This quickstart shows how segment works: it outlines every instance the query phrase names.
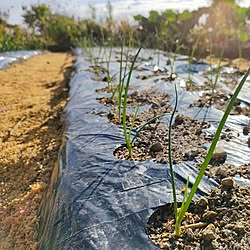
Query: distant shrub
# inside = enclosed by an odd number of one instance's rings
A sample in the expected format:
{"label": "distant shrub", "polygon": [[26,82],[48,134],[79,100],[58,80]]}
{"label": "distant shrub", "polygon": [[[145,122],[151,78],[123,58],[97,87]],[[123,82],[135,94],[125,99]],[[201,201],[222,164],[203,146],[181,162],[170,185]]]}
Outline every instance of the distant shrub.
{"label": "distant shrub", "polygon": [[[149,16],[135,15],[133,24],[125,20],[117,21],[112,18],[112,7],[109,1],[107,5],[107,10],[108,16],[103,22],[99,23],[96,20],[95,6],[91,5],[92,19],[79,19],[59,14],[53,14],[49,7],[44,4],[31,5],[30,7],[23,6],[24,13],[23,18],[27,27],[26,30],[17,25],[8,25],[3,17],[1,20],[1,10],[0,13],[0,51],[24,49],[40,49],[67,50],[73,47],[84,46],[102,46],[109,47],[125,45],[130,47],[135,46],[142,46],[145,48],[149,48],[165,50],[171,52],[189,54],[197,40],[198,42],[195,56],[203,56],[210,54],[221,55],[222,50],[225,51],[224,55],[234,57],[243,56],[245,46],[249,41],[250,28],[246,21],[250,19],[250,8],[242,8],[237,5],[234,0],[213,0],[211,6],[202,8],[191,12],[187,10],[180,12],[176,12],[172,10],[167,10],[160,12],[154,10],[149,12]],[[204,20],[204,14],[207,18],[203,24],[198,23],[202,16]]]}

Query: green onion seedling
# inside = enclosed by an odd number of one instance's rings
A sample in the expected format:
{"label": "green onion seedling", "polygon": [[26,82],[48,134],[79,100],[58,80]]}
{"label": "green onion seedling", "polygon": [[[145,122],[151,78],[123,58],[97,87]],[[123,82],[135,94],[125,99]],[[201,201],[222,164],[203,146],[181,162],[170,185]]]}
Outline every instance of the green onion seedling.
{"label": "green onion seedling", "polygon": [[[130,127],[128,131],[127,130],[127,100],[129,87],[132,74],[134,67],[135,62],[141,50],[141,47],[140,47],[135,56],[130,67],[126,83],[124,91],[123,103],[123,111],[122,115],[123,127],[124,136],[127,148],[128,148],[129,152],[129,156],[131,159],[132,155],[132,150],[131,135],[135,120],[136,119],[139,108],[139,104],[137,107],[135,113],[134,113],[132,122]],[[123,92],[123,89],[120,89],[120,92],[121,92]],[[120,70],[122,69],[120,65]],[[121,81],[121,77],[120,75],[120,79]],[[120,93],[121,96],[123,95]],[[121,87],[123,87],[122,85]],[[121,76],[121,73],[120,74]]]}
{"label": "green onion seedling", "polygon": [[[181,224],[186,213],[189,207],[201,181],[204,174],[208,166],[223,128],[229,115],[232,108],[236,100],[238,95],[242,88],[250,72],[250,66],[249,68],[237,87],[232,97],[222,118],[219,124],[207,154],[205,158],[198,174],[193,185],[189,194],[187,197],[183,199],[183,203],[178,212],[177,207],[177,202],[176,193],[175,180],[172,161],[171,150],[171,124],[172,120],[170,120],[169,146],[168,150],[169,158],[170,170],[172,186],[174,204],[175,226],[175,232],[176,236],[181,236]],[[175,112],[176,107],[173,112],[171,118]],[[177,90],[176,92],[176,98],[177,96]],[[175,107],[178,105],[176,103]]]}

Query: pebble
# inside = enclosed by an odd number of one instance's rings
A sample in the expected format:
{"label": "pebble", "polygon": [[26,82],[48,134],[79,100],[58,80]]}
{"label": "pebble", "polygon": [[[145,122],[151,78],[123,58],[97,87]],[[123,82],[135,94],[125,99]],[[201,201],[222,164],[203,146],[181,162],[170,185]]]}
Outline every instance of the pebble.
{"label": "pebble", "polygon": [[161,108],[161,105],[157,102],[152,102],[152,108],[154,109]]}
{"label": "pebble", "polygon": [[248,126],[244,126],[243,129],[243,133],[244,135],[248,135],[249,133],[250,127]]}
{"label": "pebble", "polygon": [[188,160],[192,160],[191,161],[195,159],[195,156],[196,158],[199,154],[199,151],[197,150],[192,150],[191,152],[184,154],[186,155]]}
{"label": "pebble", "polygon": [[199,205],[204,208],[206,208],[208,206],[208,202],[207,198],[203,197],[201,197],[198,201],[198,205]]}
{"label": "pebble", "polygon": [[193,230],[191,228],[187,228],[189,229],[186,229],[186,234],[190,239],[194,239],[195,236]]}
{"label": "pebble", "polygon": [[200,135],[202,134],[202,129],[200,128],[198,128],[195,133],[195,134],[199,136]]}
{"label": "pebble", "polygon": [[175,123],[174,124],[175,126],[180,125],[184,122],[184,118],[182,116],[178,115],[175,117]]}
{"label": "pebble", "polygon": [[207,222],[208,222],[214,219],[217,215],[218,214],[214,211],[208,211],[204,213],[203,216],[203,220]]}
{"label": "pebble", "polygon": [[233,178],[229,177],[227,177],[223,179],[222,178],[221,183],[222,187],[229,189],[232,189],[234,186],[234,182]]}
{"label": "pebble", "polygon": [[223,150],[222,146],[218,145],[215,149],[215,150],[211,158],[210,163],[212,165],[218,165],[222,164],[226,161],[227,155],[227,153]]}
{"label": "pebble", "polygon": [[222,233],[225,237],[229,237],[232,233],[232,231],[228,229],[224,229],[223,228]]}
{"label": "pebble", "polygon": [[158,161],[163,164],[167,164],[168,161],[164,158],[162,158]]}
{"label": "pebble", "polygon": [[177,77],[177,75],[173,73],[172,73],[169,78],[170,81],[174,81]]}
{"label": "pebble", "polygon": [[159,142],[155,142],[157,143],[152,144],[150,148],[150,151],[154,152],[158,152],[164,149],[163,148],[163,147],[161,143]]}
{"label": "pebble", "polygon": [[141,78],[141,80],[145,80],[149,78],[149,76],[143,75]]}
{"label": "pebble", "polygon": [[112,120],[113,119],[115,115],[113,113],[109,112],[107,116],[109,120]]}
{"label": "pebble", "polygon": [[241,250],[242,248],[241,244],[236,242],[237,243],[233,243],[233,248],[231,249],[237,250]]}
{"label": "pebble", "polygon": [[212,240],[216,239],[215,228],[216,227],[212,224],[209,224],[204,230],[202,234],[204,239],[208,240]]}
{"label": "pebble", "polygon": [[217,240],[213,240],[211,244],[213,250],[214,249],[219,249],[219,242],[218,244]]}
{"label": "pebble", "polygon": [[228,173],[225,168],[221,167],[220,167],[216,170],[215,175],[217,176],[221,176],[219,177],[224,178],[228,176]]}
{"label": "pebble", "polygon": [[234,226],[233,224],[232,230],[233,230],[238,233],[243,233],[245,231],[245,227],[243,225],[235,224]]}
{"label": "pebble", "polygon": [[161,248],[165,248],[169,249],[170,248],[170,244],[167,242],[160,242],[160,244],[159,244]]}

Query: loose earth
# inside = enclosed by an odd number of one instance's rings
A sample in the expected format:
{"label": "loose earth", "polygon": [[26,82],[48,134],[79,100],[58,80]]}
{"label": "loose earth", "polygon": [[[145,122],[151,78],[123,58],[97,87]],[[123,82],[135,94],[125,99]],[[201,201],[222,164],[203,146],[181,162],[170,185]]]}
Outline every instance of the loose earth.
{"label": "loose earth", "polygon": [[0,70],[1,87],[0,104],[0,219],[0,250],[15,249],[15,250],[32,249],[37,249],[38,244],[37,237],[39,218],[39,206],[44,192],[49,183],[53,167],[56,163],[60,146],[62,142],[63,123],[62,122],[62,112],[67,100],[68,84],[70,76],[72,63],[74,59],[72,55],[67,53],[53,53],[45,52],[40,55],[13,64],[7,68]]}

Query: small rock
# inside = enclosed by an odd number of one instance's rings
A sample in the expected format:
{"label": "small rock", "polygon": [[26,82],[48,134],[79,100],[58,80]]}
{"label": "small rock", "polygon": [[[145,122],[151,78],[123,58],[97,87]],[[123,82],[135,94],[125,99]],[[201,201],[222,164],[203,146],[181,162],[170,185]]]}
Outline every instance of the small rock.
{"label": "small rock", "polygon": [[169,243],[165,241],[166,242],[162,241],[160,242],[160,246],[161,248],[165,248],[169,249],[170,245]]}
{"label": "small rock", "polygon": [[173,73],[172,73],[169,78],[170,81],[174,81],[177,77],[177,75]]}
{"label": "small rock", "polygon": [[212,241],[211,245],[212,249],[219,249],[219,244],[216,239]]}
{"label": "small rock", "polygon": [[113,119],[115,115],[113,113],[109,112],[107,116],[108,119],[111,120]]}
{"label": "small rock", "polygon": [[212,240],[216,239],[215,228],[216,227],[212,224],[209,224],[204,230],[202,234],[203,238],[207,240]]}
{"label": "small rock", "polygon": [[150,151],[154,152],[158,152],[164,149],[163,148],[163,147],[161,143],[159,142],[155,142],[157,143],[152,144],[150,148]]}
{"label": "small rock", "polygon": [[222,134],[221,137],[222,140],[227,139],[227,136],[224,134]]}
{"label": "small rock", "polygon": [[226,161],[227,155],[227,153],[223,150],[222,146],[218,145],[215,149],[215,150],[213,154],[209,163],[212,165],[218,165],[222,164]]}
{"label": "small rock", "polygon": [[113,105],[114,103],[115,102],[111,99],[107,99],[106,102],[106,104],[110,104]]}
{"label": "small rock", "polygon": [[145,80],[149,78],[149,76],[143,75],[141,78],[141,80]]}
{"label": "small rock", "polygon": [[198,201],[198,205],[199,205],[204,208],[206,208],[208,206],[208,202],[207,198],[203,197],[201,197]]}
{"label": "small rock", "polygon": [[168,104],[168,102],[166,101],[161,101],[160,104],[161,107],[167,106]]}
{"label": "small rock", "polygon": [[233,245],[233,249],[236,250],[241,250],[242,248],[241,244],[236,242],[232,242],[234,243],[231,245]]}
{"label": "small rock", "polygon": [[208,211],[204,213],[203,216],[203,220],[207,222],[208,222],[214,219],[217,215],[218,214],[214,211]]}
{"label": "small rock", "polygon": [[223,220],[222,219],[219,223],[220,227],[224,227],[226,224],[227,223]]}
{"label": "small rock", "polygon": [[232,189],[234,186],[234,182],[233,178],[229,177],[222,179],[221,183],[222,187],[229,189]]}
{"label": "small rock", "polygon": [[167,160],[164,158],[162,158],[158,161],[163,164],[167,164]]}
{"label": "small rock", "polygon": [[202,129],[200,128],[198,128],[195,133],[195,134],[199,136],[200,135],[202,134]]}
{"label": "small rock", "polygon": [[189,161],[193,161],[195,158],[196,157],[197,157],[199,153],[198,150],[193,150],[190,152],[186,152],[184,155],[184,159]]}
{"label": "small rock", "polygon": [[152,108],[154,109],[161,108],[161,105],[157,102],[152,102]]}
{"label": "small rock", "polygon": [[156,72],[160,71],[160,69],[156,64],[153,69],[154,72]]}
{"label": "small rock", "polygon": [[198,156],[199,155],[199,151],[197,150],[192,150],[190,154],[192,158],[193,157],[194,158]]}
{"label": "small rock", "polygon": [[180,125],[184,122],[184,118],[182,116],[178,115],[175,117],[175,123],[174,124],[175,126]]}
{"label": "small rock", "polygon": [[244,126],[243,130],[243,134],[246,135],[250,134],[249,133],[250,127],[248,126]]}
{"label": "small rock", "polygon": [[108,82],[109,80],[110,79],[106,76],[105,75],[102,79],[103,82]]}
{"label": "small rock", "polygon": [[232,231],[228,229],[224,229],[223,228],[222,233],[225,237],[229,237],[232,233]]}
{"label": "small rock", "polygon": [[195,236],[193,230],[191,228],[187,228],[186,231],[187,238],[188,236],[190,239],[194,239]]}
{"label": "small rock", "polygon": [[238,233],[243,233],[245,231],[245,227],[242,225],[237,224],[233,226],[232,229],[234,231]]}
{"label": "small rock", "polygon": [[158,239],[160,237],[156,234],[151,234],[150,237],[152,240]]}
{"label": "small rock", "polygon": [[215,175],[220,177],[223,178],[227,177],[228,176],[228,172],[222,167],[220,167],[216,170]]}
{"label": "small rock", "polygon": [[234,106],[237,106],[241,104],[241,100],[240,99],[236,99],[235,104],[234,102]]}
{"label": "small rock", "polygon": [[250,146],[250,137],[249,137],[247,142],[248,146],[249,148]]}

